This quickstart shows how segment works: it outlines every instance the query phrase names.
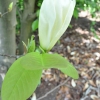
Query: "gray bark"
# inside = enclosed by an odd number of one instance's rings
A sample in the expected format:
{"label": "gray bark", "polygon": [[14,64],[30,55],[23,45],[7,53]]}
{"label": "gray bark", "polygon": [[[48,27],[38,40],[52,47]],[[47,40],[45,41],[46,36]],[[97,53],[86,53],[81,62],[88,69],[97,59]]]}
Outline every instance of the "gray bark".
{"label": "gray bark", "polygon": [[24,0],[24,10],[22,14],[21,15],[21,33],[20,40],[19,49],[19,53],[22,54],[24,53],[24,50],[22,42],[23,41],[27,44],[28,39],[31,35],[32,31],[31,24],[32,26],[33,19],[31,15],[33,15],[35,6],[35,0]]}
{"label": "gray bark", "polygon": [[[13,0],[14,5],[13,6],[13,10],[2,17],[0,19],[0,54],[11,55],[15,55],[15,51],[16,47],[15,42],[15,35],[16,19],[16,7],[15,3],[16,5],[16,0]],[[6,73],[7,70],[15,59],[13,58],[11,58],[0,56],[0,74]],[[13,1],[11,0],[0,0],[0,11],[2,14],[8,11],[9,4]],[[1,81],[0,83],[1,84]],[[0,87],[1,89],[1,86]]]}

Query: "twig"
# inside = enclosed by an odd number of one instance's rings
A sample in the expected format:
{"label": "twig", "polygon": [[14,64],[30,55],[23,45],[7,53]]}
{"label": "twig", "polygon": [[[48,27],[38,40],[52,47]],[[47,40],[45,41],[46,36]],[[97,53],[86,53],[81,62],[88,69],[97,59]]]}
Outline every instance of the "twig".
{"label": "twig", "polygon": [[4,13],[0,16],[2,17],[10,12],[8,11]]}
{"label": "twig", "polygon": [[37,99],[38,100],[40,100],[46,97],[48,96],[46,95],[48,95],[57,89],[61,86],[65,84],[69,81],[70,78],[67,79],[67,80],[60,84],[50,91],[48,92],[43,96]]}
{"label": "twig", "polygon": [[5,15],[9,13],[9,11],[6,12],[2,14],[0,11],[0,18],[1,18]]}

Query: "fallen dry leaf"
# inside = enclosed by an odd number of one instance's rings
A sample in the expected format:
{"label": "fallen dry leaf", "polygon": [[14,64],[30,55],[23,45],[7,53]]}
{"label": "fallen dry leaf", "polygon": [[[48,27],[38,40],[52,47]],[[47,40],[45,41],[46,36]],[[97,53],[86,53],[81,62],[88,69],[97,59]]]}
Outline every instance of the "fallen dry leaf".
{"label": "fallen dry leaf", "polygon": [[88,82],[86,82],[84,87],[83,90],[84,92],[89,86]]}
{"label": "fallen dry leaf", "polygon": [[95,87],[96,85],[93,80],[89,80],[89,84]]}
{"label": "fallen dry leaf", "polygon": [[93,95],[89,96],[94,100],[100,100],[98,97],[99,96]]}
{"label": "fallen dry leaf", "polygon": [[83,72],[81,72],[81,76],[86,79],[86,78],[89,79],[90,79],[90,77],[87,73]]}
{"label": "fallen dry leaf", "polygon": [[73,87],[76,87],[76,83],[75,83],[74,79],[72,79],[71,84]]}

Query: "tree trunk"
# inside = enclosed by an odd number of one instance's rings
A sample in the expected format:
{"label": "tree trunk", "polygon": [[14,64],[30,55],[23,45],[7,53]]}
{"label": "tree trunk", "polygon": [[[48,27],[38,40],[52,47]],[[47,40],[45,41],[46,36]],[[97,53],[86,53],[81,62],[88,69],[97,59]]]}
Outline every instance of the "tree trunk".
{"label": "tree trunk", "polygon": [[[0,18],[0,54],[11,55],[15,55],[15,51],[16,47],[15,42],[15,35],[16,19],[16,7],[15,3],[16,5],[16,0],[13,0],[13,4],[13,8],[11,12],[7,13],[3,16]],[[7,70],[12,63],[15,59],[13,58],[9,58],[6,56],[7,57],[1,56],[0,57],[0,74],[6,73]],[[8,11],[9,4],[12,2],[12,0],[0,0],[0,12],[3,14]],[[1,81],[0,79],[0,83],[2,83]],[[0,87],[1,89],[1,85]]]}
{"label": "tree trunk", "polygon": [[24,50],[22,42],[23,40],[27,45],[28,38],[31,36],[32,30],[31,26],[33,21],[34,15],[32,18],[32,16],[34,12],[35,4],[35,0],[24,0],[24,10],[22,14],[21,15],[21,33],[20,40],[19,49],[19,53],[22,54],[24,53]]}

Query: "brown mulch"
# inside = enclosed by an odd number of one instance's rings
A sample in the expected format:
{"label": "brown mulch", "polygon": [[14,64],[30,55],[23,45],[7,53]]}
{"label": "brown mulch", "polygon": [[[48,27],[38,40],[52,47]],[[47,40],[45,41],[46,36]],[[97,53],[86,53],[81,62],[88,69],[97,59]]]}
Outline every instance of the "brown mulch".
{"label": "brown mulch", "polygon": [[[62,55],[63,56],[68,58],[71,63],[75,66],[78,71],[79,75],[79,79],[77,80],[71,79],[64,85],[60,87],[56,90],[54,91],[46,97],[40,100],[100,100],[100,40],[96,39],[90,29],[91,22],[92,20],[96,22],[94,29],[96,30],[96,34],[100,37],[100,18],[93,19],[88,15],[87,15],[84,17],[83,18],[81,13],[80,16],[77,20],[75,19],[73,19],[71,23],[72,24],[72,28],[67,29],[67,30],[60,40],[60,44],[59,41],[52,50],[52,52],[56,52]],[[38,98],[44,95],[55,87],[64,82],[64,81],[69,77],[65,75],[58,70],[54,69],[49,69],[45,71],[44,70],[41,83],[38,87],[35,93],[36,93],[37,97]]]}

